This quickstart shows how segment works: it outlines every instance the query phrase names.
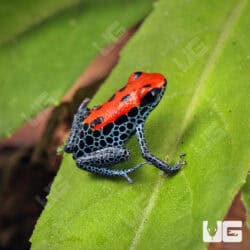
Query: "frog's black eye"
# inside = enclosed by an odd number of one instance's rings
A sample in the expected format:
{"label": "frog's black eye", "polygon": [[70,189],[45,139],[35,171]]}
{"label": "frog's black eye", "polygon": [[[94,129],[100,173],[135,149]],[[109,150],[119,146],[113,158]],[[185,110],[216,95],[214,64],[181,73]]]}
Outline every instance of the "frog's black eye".
{"label": "frog's black eye", "polygon": [[140,71],[136,72],[135,71],[134,76],[133,74],[134,79],[138,79],[142,73],[143,72],[138,72]]}
{"label": "frog's black eye", "polygon": [[156,101],[157,97],[161,91],[161,89],[159,88],[155,88],[153,89],[144,96],[141,101],[141,106],[146,106],[147,104],[151,104]]}

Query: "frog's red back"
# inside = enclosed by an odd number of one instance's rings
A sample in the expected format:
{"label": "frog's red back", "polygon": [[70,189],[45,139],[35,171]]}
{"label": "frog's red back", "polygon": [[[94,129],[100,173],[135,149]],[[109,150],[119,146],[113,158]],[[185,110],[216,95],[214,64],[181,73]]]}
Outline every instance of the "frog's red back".
{"label": "frog's red back", "polygon": [[115,93],[109,100],[102,105],[92,109],[89,115],[83,122],[89,124],[93,124],[94,121],[99,120],[97,124],[93,126],[93,130],[98,130],[102,128],[106,125],[110,123],[115,122],[120,116],[128,114],[131,109],[135,107],[139,107],[144,96],[154,88],[161,88],[165,87],[166,81],[165,77],[161,74],[157,73],[152,73],[136,72],[131,74],[126,85]]}

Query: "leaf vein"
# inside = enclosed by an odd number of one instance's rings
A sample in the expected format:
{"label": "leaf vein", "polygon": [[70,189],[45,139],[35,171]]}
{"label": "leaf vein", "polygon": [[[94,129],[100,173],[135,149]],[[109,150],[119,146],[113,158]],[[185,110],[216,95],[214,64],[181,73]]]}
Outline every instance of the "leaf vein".
{"label": "leaf vein", "polygon": [[177,138],[181,138],[187,128],[192,120],[195,110],[196,107],[200,97],[202,96],[202,94],[205,84],[214,68],[216,63],[218,60],[221,54],[230,35],[238,21],[247,1],[245,0],[240,0],[235,8],[234,8],[229,17],[226,21],[216,43],[214,48],[211,53],[209,58],[199,79],[197,85],[197,86],[192,97],[183,121],[182,126],[180,130],[180,136]]}

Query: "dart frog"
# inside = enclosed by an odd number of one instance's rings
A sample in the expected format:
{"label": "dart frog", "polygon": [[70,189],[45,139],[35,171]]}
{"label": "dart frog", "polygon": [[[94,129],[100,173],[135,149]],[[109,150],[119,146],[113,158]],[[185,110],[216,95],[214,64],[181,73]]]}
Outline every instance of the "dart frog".
{"label": "dart frog", "polygon": [[[170,165],[156,157],[149,150],[145,139],[144,128],[145,122],[152,109],[153,111],[162,98],[166,88],[167,80],[162,74],[156,73],[134,72],[130,76],[126,85],[120,89],[108,100],[101,105],[91,109],[86,106],[90,100],[88,98],[83,101],[74,117],[72,126],[64,151],[68,153],[72,153],[77,166],[82,169],[100,175],[113,177],[118,176],[125,177],[130,184],[132,181],[129,174],[146,164],[151,164],[168,174],[173,174],[179,171],[186,163],[183,159],[186,154],[181,154],[178,162],[174,165]],[[127,169],[113,169],[109,167],[129,159],[130,153],[124,146],[134,133],[138,140],[142,156],[146,161]]]}

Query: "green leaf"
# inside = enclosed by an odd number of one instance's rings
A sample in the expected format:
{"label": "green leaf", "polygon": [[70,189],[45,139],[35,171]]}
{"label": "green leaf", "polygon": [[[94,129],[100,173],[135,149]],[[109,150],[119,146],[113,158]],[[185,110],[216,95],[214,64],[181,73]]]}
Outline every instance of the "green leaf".
{"label": "green leaf", "polygon": [[246,209],[247,213],[247,218],[246,220],[248,228],[250,228],[250,177],[249,172],[246,179],[246,182],[242,188],[241,190],[242,196],[242,200]]}
{"label": "green leaf", "polygon": [[38,0],[34,1],[28,0],[23,1],[21,0],[14,0],[10,1],[6,0],[1,0],[0,17],[0,23],[2,24],[0,27],[0,44],[1,44],[15,38],[18,34],[19,35],[35,25],[37,25],[47,18],[54,14],[64,10],[71,6],[79,4],[79,0],[60,0],[46,1]]}
{"label": "green leaf", "polygon": [[[185,1],[163,0],[158,2],[153,12],[146,20],[142,27],[122,52],[120,63],[92,101],[92,105],[103,102],[125,83],[130,72],[140,70],[165,73],[169,83],[165,97],[148,119],[146,125],[146,136],[151,152],[163,159],[176,160],[179,153],[186,152],[188,164],[183,170],[173,177],[161,176],[159,170],[151,166],[144,166],[133,175],[134,184],[130,185],[123,179],[111,180],[94,176],[77,168],[70,155],[65,155],[61,168],[55,180],[48,198],[48,203],[37,224],[31,240],[33,249],[45,248],[52,249],[184,249],[206,249],[202,239],[202,220],[213,222],[223,219],[235,195],[244,183],[249,163],[249,119],[248,112],[250,108],[249,95],[250,87],[249,74],[250,62],[249,58],[250,40],[249,26],[250,3],[243,0],[215,1]],[[128,145],[134,157],[125,164],[126,168],[142,161],[136,140],[133,138]]]}
{"label": "green leaf", "polygon": [[42,110],[45,106],[57,104],[63,95],[77,79],[90,62],[106,45],[114,42],[126,29],[142,19],[151,8],[151,0],[145,1],[128,2],[108,0],[110,1],[86,1],[70,7],[59,13],[43,21],[40,25],[30,29],[18,37],[14,40],[4,44],[0,49],[0,67],[1,97],[0,104],[2,108],[0,111],[1,120],[0,125],[0,136],[9,134],[23,122],[29,120],[31,116]]}

